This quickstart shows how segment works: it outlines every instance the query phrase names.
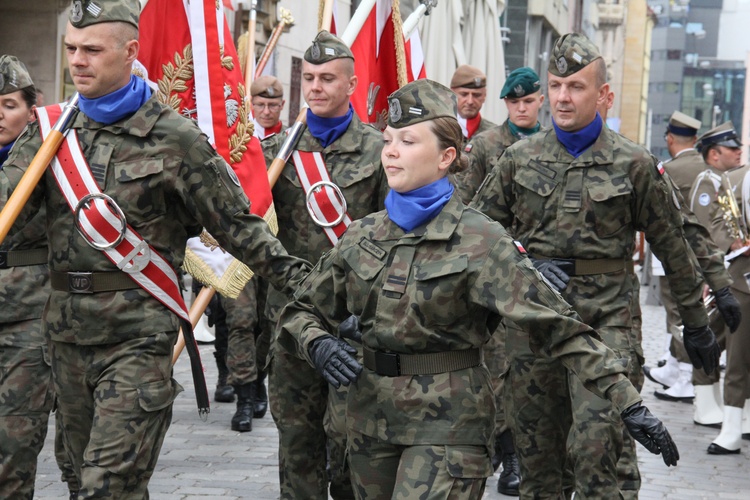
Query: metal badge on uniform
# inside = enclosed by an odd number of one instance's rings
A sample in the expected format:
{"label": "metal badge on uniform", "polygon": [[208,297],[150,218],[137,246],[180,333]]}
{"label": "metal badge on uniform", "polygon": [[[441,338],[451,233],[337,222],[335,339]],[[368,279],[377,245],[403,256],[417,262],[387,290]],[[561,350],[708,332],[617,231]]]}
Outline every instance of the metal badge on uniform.
{"label": "metal badge on uniform", "polygon": [[558,70],[559,73],[564,74],[565,74],[568,68],[568,64],[567,61],[564,56],[560,56],[556,61],[556,66]]}
{"label": "metal badge on uniform", "polygon": [[2,89],[5,85],[5,80],[4,76],[1,72],[0,75],[0,89]]}
{"label": "metal badge on uniform", "polygon": [[475,77],[474,79],[474,83],[476,87],[480,87],[482,83],[482,78],[480,77]]}
{"label": "metal badge on uniform", "polygon": [[516,97],[520,97],[524,96],[524,91],[522,85],[519,84],[515,86],[513,90]]}
{"label": "metal badge on uniform", "polygon": [[71,7],[70,17],[71,23],[77,23],[81,21],[83,16],[82,0],[74,0],[74,1]]}
{"label": "metal badge on uniform", "polygon": [[699,196],[698,201],[701,206],[705,207],[709,205],[711,200],[709,194],[707,193],[701,193]]}
{"label": "metal badge on uniform", "polygon": [[466,145],[464,150],[466,153],[470,153],[473,147],[473,144],[470,143]]}
{"label": "metal badge on uniform", "polygon": [[389,100],[389,110],[390,120],[394,123],[398,123],[402,116],[402,112],[400,102],[397,98],[393,98]]}
{"label": "metal badge on uniform", "polygon": [[576,52],[573,52],[572,57],[576,62],[580,64],[582,61],[582,56]]}
{"label": "metal badge on uniform", "polygon": [[241,185],[239,179],[236,174],[232,168],[229,164],[225,162],[227,173],[229,177],[232,181],[235,184],[239,187],[241,187]]}
{"label": "metal badge on uniform", "polygon": [[86,9],[94,18],[98,18],[102,11],[102,7],[98,5],[93,2],[89,2]]}
{"label": "metal badge on uniform", "polygon": [[311,54],[314,60],[318,60],[321,56],[321,52],[319,44],[315,41],[312,45],[311,50]]}

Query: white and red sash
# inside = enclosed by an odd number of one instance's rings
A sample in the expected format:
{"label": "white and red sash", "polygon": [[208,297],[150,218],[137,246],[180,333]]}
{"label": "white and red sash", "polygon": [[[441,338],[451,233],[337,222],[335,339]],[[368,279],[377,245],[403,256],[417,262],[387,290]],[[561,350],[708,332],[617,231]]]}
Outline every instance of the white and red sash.
{"label": "white and red sash", "polygon": [[[181,318],[189,323],[189,316],[179,287],[176,273],[169,263],[152,248],[128,225],[125,231],[125,236],[119,244],[113,248],[102,250],[109,260],[126,273],[140,286]],[[88,164],[82,152],[75,130],[70,130],[50,165],[59,187],[71,210],[75,212],[79,202],[85,195],[102,193],[92,174]],[[89,203],[89,208],[80,210],[79,215],[80,227],[90,241],[103,246],[115,241],[121,233],[121,221],[102,199],[96,198]],[[37,108],[41,136],[45,138],[61,113],[63,108],[60,104]],[[146,255],[148,259],[147,265],[135,265],[134,259],[144,259]]]}
{"label": "white and red sash", "polygon": [[[322,156],[321,152],[307,152],[295,150],[292,154],[297,173],[304,192],[309,201],[308,206],[317,219],[331,223],[339,219],[345,208],[341,203],[333,188],[324,185],[315,190],[313,194],[309,195],[310,188],[317,183],[324,182],[333,184]],[[321,226],[331,243],[335,245],[351,223],[351,219],[348,213],[344,213],[343,217],[339,223],[330,227]]]}

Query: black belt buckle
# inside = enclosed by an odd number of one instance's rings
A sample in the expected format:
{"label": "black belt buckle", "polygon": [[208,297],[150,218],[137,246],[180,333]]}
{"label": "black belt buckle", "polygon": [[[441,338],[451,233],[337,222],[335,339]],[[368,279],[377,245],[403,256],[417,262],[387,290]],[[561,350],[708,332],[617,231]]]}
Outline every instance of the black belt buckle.
{"label": "black belt buckle", "polygon": [[564,272],[569,276],[576,276],[575,269],[575,260],[571,259],[551,259],[552,263]]}
{"label": "black belt buckle", "polygon": [[393,377],[401,375],[399,354],[383,352],[379,351],[375,353],[375,369],[374,371],[380,375],[385,376]]}
{"label": "black belt buckle", "polygon": [[0,269],[7,269],[8,267],[8,251],[0,251]]}
{"label": "black belt buckle", "polygon": [[94,294],[93,276],[93,272],[68,272],[67,275],[69,293],[82,294]]}

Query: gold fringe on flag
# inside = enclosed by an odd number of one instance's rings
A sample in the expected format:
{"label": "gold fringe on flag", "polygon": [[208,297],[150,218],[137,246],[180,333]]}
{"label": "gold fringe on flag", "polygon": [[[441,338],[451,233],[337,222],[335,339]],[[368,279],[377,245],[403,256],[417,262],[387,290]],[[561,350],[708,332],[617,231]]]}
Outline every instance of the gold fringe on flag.
{"label": "gold fringe on flag", "polygon": [[403,31],[403,23],[400,11],[400,4],[399,0],[393,0],[392,7],[392,20],[394,28],[394,41],[396,52],[397,78],[399,87],[404,87],[407,83],[406,58]]}

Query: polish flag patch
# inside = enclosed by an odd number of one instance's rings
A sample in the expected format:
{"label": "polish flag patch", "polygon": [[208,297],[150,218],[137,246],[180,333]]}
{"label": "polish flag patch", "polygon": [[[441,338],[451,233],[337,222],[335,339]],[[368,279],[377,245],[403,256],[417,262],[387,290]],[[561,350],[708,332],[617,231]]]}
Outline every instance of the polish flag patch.
{"label": "polish flag patch", "polygon": [[528,253],[527,252],[521,242],[514,240],[514,244],[515,244],[520,253],[524,254]]}

